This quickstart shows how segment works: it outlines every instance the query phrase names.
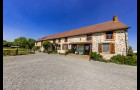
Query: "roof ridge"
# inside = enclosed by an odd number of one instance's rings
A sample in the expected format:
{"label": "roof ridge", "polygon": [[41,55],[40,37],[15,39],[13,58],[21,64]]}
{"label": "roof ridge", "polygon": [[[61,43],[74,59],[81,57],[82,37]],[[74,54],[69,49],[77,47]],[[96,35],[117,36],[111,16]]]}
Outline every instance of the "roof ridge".
{"label": "roof ridge", "polygon": [[[96,25],[105,23],[109,22],[113,22],[111,20],[109,21],[104,22],[91,25],[79,28],[68,30],[63,32],[57,33],[60,34],[66,32],[67,32],[79,29],[86,28],[91,26],[95,26]],[[53,35],[54,35],[54,34],[53,33]],[[50,36],[50,35],[49,34],[49,36]]]}

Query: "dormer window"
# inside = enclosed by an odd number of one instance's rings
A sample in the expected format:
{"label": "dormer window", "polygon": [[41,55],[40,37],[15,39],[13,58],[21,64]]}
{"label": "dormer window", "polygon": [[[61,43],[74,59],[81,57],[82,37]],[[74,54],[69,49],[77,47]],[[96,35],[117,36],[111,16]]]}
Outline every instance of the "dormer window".
{"label": "dormer window", "polygon": [[109,31],[111,32],[106,32],[106,39],[113,39],[113,31]]}
{"label": "dormer window", "polygon": [[92,35],[90,34],[88,35],[87,36],[87,41],[92,40]]}

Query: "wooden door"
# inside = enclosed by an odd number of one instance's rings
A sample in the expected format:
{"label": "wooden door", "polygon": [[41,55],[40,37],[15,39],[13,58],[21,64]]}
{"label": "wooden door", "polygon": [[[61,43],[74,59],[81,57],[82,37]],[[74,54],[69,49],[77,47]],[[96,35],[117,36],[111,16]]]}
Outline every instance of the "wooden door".
{"label": "wooden door", "polygon": [[89,55],[90,51],[90,45],[89,44],[85,44],[85,49],[84,47],[85,51],[85,55]]}
{"label": "wooden door", "polygon": [[72,52],[75,53],[76,48],[77,50],[77,45],[75,44],[73,44],[72,47]]}

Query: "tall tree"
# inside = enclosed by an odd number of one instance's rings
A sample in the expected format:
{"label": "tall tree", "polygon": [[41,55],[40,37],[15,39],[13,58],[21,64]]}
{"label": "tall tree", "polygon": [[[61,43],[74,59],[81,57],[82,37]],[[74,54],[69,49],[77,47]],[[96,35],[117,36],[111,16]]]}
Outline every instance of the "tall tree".
{"label": "tall tree", "polygon": [[3,46],[7,46],[7,41],[5,40],[3,40]]}
{"label": "tall tree", "polygon": [[46,40],[47,41],[43,42],[43,45],[46,51],[47,49],[47,52],[49,48],[50,50],[52,43],[50,41]]}
{"label": "tall tree", "polygon": [[14,40],[14,45],[20,46],[21,48],[25,48],[25,47],[27,44],[27,39],[24,37],[20,37]]}
{"label": "tall tree", "polygon": [[28,44],[30,51],[32,49],[35,44],[35,39],[29,38],[28,40]]}
{"label": "tall tree", "polygon": [[3,46],[5,47],[9,47],[13,45],[13,42],[8,42],[5,40],[3,40]]}
{"label": "tall tree", "polygon": [[133,56],[134,55],[133,50],[131,46],[129,46],[128,53],[127,55],[129,56]]}

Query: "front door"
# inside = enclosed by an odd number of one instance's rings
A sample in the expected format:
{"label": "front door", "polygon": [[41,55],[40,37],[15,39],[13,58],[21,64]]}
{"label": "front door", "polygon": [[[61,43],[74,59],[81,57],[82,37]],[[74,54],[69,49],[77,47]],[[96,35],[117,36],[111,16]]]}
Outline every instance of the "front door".
{"label": "front door", "polygon": [[90,45],[89,44],[85,44],[85,55],[89,55],[90,51]]}

